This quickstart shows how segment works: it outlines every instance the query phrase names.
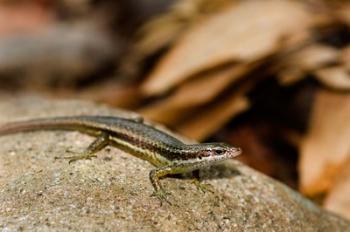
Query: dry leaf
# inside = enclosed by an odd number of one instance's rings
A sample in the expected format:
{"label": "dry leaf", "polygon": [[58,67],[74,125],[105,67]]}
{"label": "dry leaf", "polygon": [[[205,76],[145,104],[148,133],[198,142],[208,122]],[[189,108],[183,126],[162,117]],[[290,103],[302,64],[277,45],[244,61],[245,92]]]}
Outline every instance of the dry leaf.
{"label": "dry leaf", "polygon": [[322,45],[317,44],[313,44],[297,53],[293,56],[289,58],[289,62],[292,64],[301,68],[308,71],[318,69],[318,68],[328,64],[337,62],[338,60],[339,55],[339,51],[333,47]]}
{"label": "dry leaf", "polygon": [[158,122],[170,125],[182,118],[188,109],[200,106],[211,101],[212,100],[231,84],[241,78],[247,72],[251,70],[254,66],[254,64],[244,64],[240,65],[231,65],[218,70],[214,70],[206,74],[200,75],[196,78],[185,83],[176,90],[172,95],[165,99],[152,105],[140,110],[140,113],[146,117]]}
{"label": "dry leaf", "polygon": [[238,114],[248,109],[249,105],[248,101],[245,97],[235,94],[234,94],[219,102],[211,107],[205,107],[205,109],[200,112],[198,112],[189,119],[182,124],[178,126],[176,130],[187,137],[194,139],[198,141],[202,141],[229,121],[233,116]]}
{"label": "dry leaf", "polygon": [[195,25],[177,44],[157,66],[143,85],[143,93],[150,95],[163,93],[192,75],[201,71],[232,61],[253,61],[266,56],[272,53],[280,46],[281,39],[286,38],[290,35],[300,33],[310,25],[311,18],[302,5],[294,1],[280,1],[276,0],[260,1],[243,1],[228,8]]}
{"label": "dry leaf", "polygon": [[285,86],[294,84],[295,83],[301,80],[305,77],[305,71],[300,69],[299,68],[299,67],[285,67],[287,68],[283,68],[278,74],[278,80],[280,84]]}
{"label": "dry leaf", "polygon": [[350,219],[350,165],[350,161],[348,161],[344,166],[339,174],[334,186],[332,188],[327,196],[326,201],[325,199],[324,207],[329,210],[339,214],[349,219]]}
{"label": "dry leaf", "polygon": [[219,11],[227,5],[229,4],[233,4],[234,0],[218,0],[214,1],[210,0],[177,0],[169,11],[162,15],[160,15],[148,22],[139,29],[137,34],[135,43],[134,43],[130,53],[124,59],[121,66],[121,70],[131,76],[139,75],[140,71],[140,65],[141,61],[160,50],[168,47],[176,41],[180,37],[181,37],[186,29],[190,28],[192,24],[201,19]]}
{"label": "dry leaf", "polygon": [[234,2],[231,0],[218,0],[214,1],[210,0],[184,0],[180,1],[177,1],[166,14],[159,16],[147,23],[140,29],[139,34],[140,39],[135,44],[136,53],[142,56],[149,55],[166,46],[173,42],[180,36],[182,31],[188,27],[201,16],[205,16],[217,12],[227,5]]}
{"label": "dry leaf", "polygon": [[326,68],[318,70],[315,73],[317,79],[325,85],[331,88],[337,89],[340,90],[350,90],[350,76],[348,70],[344,69],[346,68],[342,66],[336,66],[334,67]]}
{"label": "dry leaf", "polygon": [[342,19],[343,21],[349,25],[350,25],[350,13],[349,15],[350,9],[350,4],[345,1],[343,2],[345,3],[338,5],[340,6],[338,10],[335,13],[337,16],[338,17]]}
{"label": "dry leaf", "polygon": [[342,63],[347,70],[350,70],[350,46],[346,46],[348,47],[343,48],[341,53],[341,57],[340,58]]}
{"label": "dry leaf", "polygon": [[339,171],[339,169],[344,163],[350,155],[350,99],[350,94],[339,94],[332,92],[324,91],[320,91],[316,97],[311,119],[309,132],[301,146],[301,155],[299,167],[301,191],[308,195],[315,195],[323,192],[329,189],[333,183],[335,177]]}
{"label": "dry leaf", "polygon": [[279,73],[279,80],[281,84],[287,85],[292,84],[298,81],[304,77],[306,73],[332,63],[339,62],[339,51],[333,47],[317,44],[313,44],[309,46],[298,51],[291,55],[286,57],[282,63],[283,67]]}

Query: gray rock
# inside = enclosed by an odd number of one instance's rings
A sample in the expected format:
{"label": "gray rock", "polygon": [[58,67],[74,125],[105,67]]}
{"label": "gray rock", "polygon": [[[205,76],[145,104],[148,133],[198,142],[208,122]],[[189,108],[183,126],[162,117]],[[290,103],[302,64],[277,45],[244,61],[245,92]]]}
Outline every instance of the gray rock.
{"label": "gray rock", "polygon": [[[54,156],[64,156],[71,155],[71,151],[80,152],[94,139],[76,132],[37,132],[0,137],[0,231],[34,230],[39,231],[333,231],[350,231],[350,222],[322,209],[284,185],[249,168],[236,161],[228,162],[202,171],[201,175],[205,183],[210,185],[211,190],[203,193],[192,184],[190,179],[165,178],[162,182],[167,191],[171,192],[169,199],[173,204],[160,204],[156,198],[150,196],[153,190],[148,178],[148,173],[153,167],[148,163],[113,148],[106,149],[98,154],[97,159],[80,161],[69,165],[66,160],[54,160]],[[123,115],[126,113],[90,103],[71,101],[46,101],[29,97],[21,100],[11,100],[0,103],[0,123],[19,119],[49,116],[86,114]]]}
{"label": "gray rock", "polygon": [[0,39],[0,79],[4,85],[4,80],[12,80],[6,84],[19,83],[24,87],[33,86],[42,86],[46,87],[63,83],[70,84],[83,79],[95,72],[103,68],[108,62],[112,62],[120,54],[121,48],[117,45],[121,45],[121,41],[114,41],[102,30],[92,23],[85,22],[73,25],[63,24],[53,24],[46,30],[39,33],[24,33],[6,37]]}

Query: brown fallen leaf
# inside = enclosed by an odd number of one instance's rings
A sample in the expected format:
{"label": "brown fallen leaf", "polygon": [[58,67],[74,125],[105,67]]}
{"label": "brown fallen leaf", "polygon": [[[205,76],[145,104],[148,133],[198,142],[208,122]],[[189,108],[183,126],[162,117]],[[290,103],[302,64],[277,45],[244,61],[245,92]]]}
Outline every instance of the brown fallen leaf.
{"label": "brown fallen leaf", "polygon": [[338,5],[338,9],[335,11],[335,15],[343,21],[349,25],[350,25],[350,13],[349,15],[350,9],[350,3],[346,1],[342,2],[344,3]]}
{"label": "brown fallen leaf", "polygon": [[279,72],[279,82],[284,85],[289,85],[294,83],[305,77],[305,74],[312,71],[320,68],[329,64],[339,62],[339,51],[335,48],[328,46],[317,44],[312,44],[294,53],[289,56],[285,57],[285,61],[282,61],[283,68]]}
{"label": "brown fallen leaf", "polygon": [[342,49],[342,50],[340,59],[342,63],[347,70],[350,70],[350,46],[348,46]]}
{"label": "brown fallen leaf", "polygon": [[349,141],[350,135],[350,94],[338,94],[330,91],[320,90],[316,96],[311,118],[309,131],[301,146],[301,155],[299,164],[300,184],[300,189],[304,194],[312,196],[326,191],[333,185],[334,180],[343,164],[347,160],[350,155],[350,145]]}
{"label": "brown fallen leaf", "polygon": [[244,97],[235,93],[214,105],[210,107],[204,107],[206,108],[194,114],[194,115],[183,123],[177,126],[176,130],[187,137],[194,139],[198,141],[203,141],[214,132],[220,128],[232,118],[236,115],[248,109],[249,107],[249,102],[246,97]]}
{"label": "brown fallen leaf", "polygon": [[214,1],[210,0],[176,0],[165,14],[159,15],[147,22],[137,31],[134,43],[131,48],[129,54],[126,55],[121,64],[120,69],[128,75],[131,76],[139,76],[141,72],[142,61],[153,54],[155,54],[165,48],[169,47],[182,36],[184,32],[189,28],[197,21],[219,11],[227,5],[236,2],[233,0],[218,0]]}
{"label": "brown fallen leaf", "polygon": [[252,61],[259,59],[275,52],[281,45],[281,39],[287,39],[288,35],[302,33],[310,24],[312,20],[310,15],[301,4],[295,1],[280,1],[276,0],[260,1],[242,1],[237,4],[228,7],[224,10],[196,24],[176,45],[161,61],[156,67],[143,85],[142,89],[145,94],[150,95],[156,95],[165,92],[184,80],[201,71],[206,70],[225,63],[235,61]]}
{"label": "brown fallen leaf", "polygon": [[339,51],[335,48],[328,46],[317,44],[313,44],[308,47],[301,50],[299,52],[288,58],[288,62],[305,70],[313,70],[318,69],[318,68],[328,64],[337,62],[339,58]]}
{"label": "brown fallen leaf", "polygon": [[340,90],[350,90],[350,74],[348,70],[343,66],[334,66],[336,67],[332,67],[320,69],[315,72],[316,77],[320,82],[328,87]]}
{"label": "brown fallen leaf", "polygon": [[281,85],[286,86],[291,85],[301,80],[305,77],[305,71],[301,69],[298,67],[286,67],[282,69],[281,69],[278,74],[278,80]]}
{"label": "brown fallen leaf", "polygon": [[338,173],[337,179],[334,185],[328,194],[324,203],[324,207],[329,210],[339,214],[349,219],[350,219],[350,165],[350,161],[346,162],[341,172]]}
{"label": "brown fallen leaf", "polygon": [[174,3],[169,12],[154,19],[144,25],[139,31],[139,39],[135,43],[135,49],[138,56],[146,56],[151,54],[170,44],[178,38],[183,33],[180,33],[201,17],[207,16],[220,10],[228,4],[232,4],[233,0],[218,0],[214,1],[210,0],[182,0]]}
{"label": "brown fallen leaf", "polygon": [[230,65],[217,70],[212,70],[212,71],[194,78],[180,86],[171,96],[140,110],[140,113],[146,117],[159,122],[169,125],[173,124],[185,115],[188,109],[200,106],[211,101],[231,84],[242,78],[244,74],[253,69],[256,64],[240,64],[236,65]]}

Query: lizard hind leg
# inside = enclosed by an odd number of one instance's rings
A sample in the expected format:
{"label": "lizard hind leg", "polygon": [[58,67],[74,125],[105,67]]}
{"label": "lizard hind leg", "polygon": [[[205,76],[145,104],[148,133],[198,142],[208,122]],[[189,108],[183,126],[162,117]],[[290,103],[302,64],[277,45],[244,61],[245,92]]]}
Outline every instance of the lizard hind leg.
{"label": "lizard hind leg", "polygon": [[89,159],[97,157],[96,153],[106,147],[109,143],[109,135],[106,133],[102,132],[87,148],[84,152],[77,154],[73,156],[59,157],[55,157],[55,159],[68,159],[70,164],[71,163],[80,160]]}

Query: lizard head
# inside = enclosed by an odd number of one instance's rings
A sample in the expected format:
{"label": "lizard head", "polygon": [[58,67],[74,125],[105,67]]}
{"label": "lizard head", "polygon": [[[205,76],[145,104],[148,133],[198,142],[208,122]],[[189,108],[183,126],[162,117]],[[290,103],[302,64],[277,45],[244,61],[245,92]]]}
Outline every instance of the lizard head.
{"label": "lizard head", "polygon": [[204,147],[205,147],[202,151],[200,155],[203,157],[206,157],[213,160],[220,160],[233,158],[237,156],[242,152],[240,148],[234,147],[224,143],[208,143],[204,144],[200,144]]}

